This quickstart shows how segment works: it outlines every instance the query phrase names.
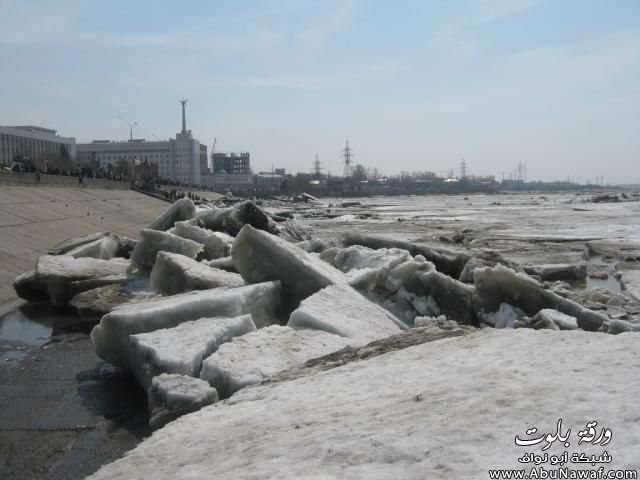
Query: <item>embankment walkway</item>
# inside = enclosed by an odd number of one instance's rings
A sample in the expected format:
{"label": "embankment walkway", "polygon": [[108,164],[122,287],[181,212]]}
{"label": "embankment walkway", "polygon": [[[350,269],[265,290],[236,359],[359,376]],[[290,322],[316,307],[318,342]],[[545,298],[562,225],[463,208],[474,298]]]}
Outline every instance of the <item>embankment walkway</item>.
{"label": "embankment walkway", "polygon": [[128,189],[105,189],[93,184],[91,188],[74,186],[9,186],[5,183],[0,185],[0,305],[17,298],[11,284],[17,275],[34,268],[38,256],[44,254],[54,245],[69,238],[97,232],[113,232],[137,238],[140,230],[149,224],[169,206],[166,202]]}

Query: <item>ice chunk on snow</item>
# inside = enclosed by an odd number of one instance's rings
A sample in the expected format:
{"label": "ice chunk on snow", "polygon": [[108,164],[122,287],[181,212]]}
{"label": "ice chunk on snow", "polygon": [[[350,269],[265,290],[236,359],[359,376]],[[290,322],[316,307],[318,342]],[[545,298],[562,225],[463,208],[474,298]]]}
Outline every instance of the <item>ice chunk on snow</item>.
{"label": "ice chunk on snow", "polygon": [[193,219],[196,215],[196,207],[192,200],[188,198],[183,198],[174,202],[167,210],[147,228],[151,230],[166,231],[173,227],[177,221],[183,221]]}
{"label": "ice chunk on snow", "polygon": [[154,378],[148,393],[150,417],[149,423],[154,430],[162,427],[171,421],[185,414],[197,411],[204,406],[217,402],[219,398],[216,390],[203,380],[187,376],[164,373]]}
{"label": "ice chunk on snow", "polygon": [[233,242],[233,237],[223,232],[216,232],[196,226],[192,225],[188,222],[176,222],[175,227],[169,232],[181,237],[195,241],[204,245],[203,251],[201,255],[202,259],[211,260],[222,257],[229,256],[231,246]]}
{"label": "ice chunk on snow", "polygon": [[308,328],[327,331],[351,339],[351,345],[360,345],[398,333],[407,327],[390,313],[349,286],[343,285],[335,285],[327,287],[304,300],[299,307],[291,315],[287,326],[294,328]]}
{"label": "ice chunk on snow", "polygon": [[474,272],[474,282],[479,303],[478,308],[482,308],[486,311],[496,311],[501,302],[505,302],[520,307],[528,316],[532,317],[539,311],[546,308],[554,309],[571,316],[576,317],[579,327],[585,330],[596,331],[609,320],[607,316],[588,309],[568,299],[562,297],[551,291],[543,289],[537,281],[525,274],[517,273],[512,270],[500,265],[493,267],[476,268]]}
{"label": "ice chunk on snow", "polygon": [[248,283],[262,282],[268,280],[280,280],[287,295],[294,305],[298,302],[326,286],[333,284],[347,284],[347,280],[343,273],[292,244],[278,237],[246,225],[240,232],[234,242],[231,253],[237,270]]}
{"label": "ice chunk on snow", "polygon": [[64,255],[44,255],[38,258],[35,273],[35,280],[42,285],[54,306],[65,306],[71,297],[70,286],[72,282],[110,275],[125,274],[129,263],[127,260],[121,259],[103,260],[86,257],[80,258]]}
{"label": "ice chunk on snow", "polygon": [[172,328],[156,330],[152,332],[138,334],[130,336],[132,366],[134,374],[145,388],[149,388],[152,378],[162,373],[173,373],[195,377],[199,376],[203,359],[209,356],[218,349],[221,344],[229,341],[234,337],[242,335],[257,330],[250,314],[237,317],[229,318],[221,317],[207,318],[186,322]]}
{"label": "ice chunk on snow", "polygon": [[245,283],[239,274],[213,268],[182,255],[166,252],[159,252],[150,275],[151,284],[154,289],[165,295],[172,295],[189,290],[201,290],[222,287],[231,287],[244,285]]}
{"label": "ice chunk on snow", "polygon": [[235,266],[232,257],[228,256],[229,257],[223,257],[208,261],[204,259],[201,263],[210,267],[219,269],[227,271],[236,272]]}
{"label": "ice chunk on snow", "polygon": [[322,331],[308,330],[296,330],[286,327],[273,325],[239,337],[235,337],[232,341],[224,344],[214,353],[203,361],[201,376],[216,388],[222,398],[226,398],[241,388],[257,383],[283,370],[338,350],[346,346],[350,342],[340,336]]}
{"label": "ice chunk on snow", "polygon": [[56,245],[49,250],[47,254],[54,255],[62,255],[83,245],[102,239],[106,234],[99,232],[77,237],[73,237],[62,242]]}
{"label": "ice chunk on snow", "polygon": [[130,369],[129,350],[129,335],[150,332],[158,329],[174,327],[186,321],[207,317],[223,316],[234,317],[251,313],[255,324],[259,327],[276,323],[281,312],[281,286],[279,282],[266,282],[258,284],[227,289],[223,288],[188,293],[146,302],[123,306],[102,317],[101,322],[91,331],[91,339],[97,354],[106,361],[123,368]]}
{"label": "ice chunk on snow", "polygon": [[163,251],[180,254],[193,259],[203,248],[202,244],[178,236],[170,233],[147,229],[140,231],[141,239],[133,250],[131,257],[132,264],[146,270],[151,270],[155,262],[158,252]]}
{"label": "ice chunk on snow", "polygon": [[448,317],[462,324],[475,325],[476,321],[474,310],[474,287],[458,281],[437,271],[436,270],[425,272],[419,272],[416,274],[422,283],[425,291],[425,296],[432,296],[440,307],[440,311]]}
{"label": "ice chunk on snow", "polygon": [[541,309],[532,319],[532,326],[537,329],[539,324],[542,325],[550,325],[547,328],[566,330],[574,330],[578,328],[577,320],[575,317],[564,314],[556,310],[550,309]]}
{"label": "ice chunk on snow", "polygon": [[502,303],[496,312],[488,313],[479,313],[478,316],[483,323],[490,325],[496,328],[514,328],[514,323],[526,316],[524,311],[507,303]]}

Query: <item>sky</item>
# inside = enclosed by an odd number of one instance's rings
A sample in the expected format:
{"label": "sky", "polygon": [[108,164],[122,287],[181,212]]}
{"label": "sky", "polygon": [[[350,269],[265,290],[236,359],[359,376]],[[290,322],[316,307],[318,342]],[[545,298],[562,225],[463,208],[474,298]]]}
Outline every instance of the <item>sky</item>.
{"label": "sky", "polygon": [[150,139],[174,137],[181,127],[179,98],[187,98],[187,126],[208,149],[217,138],[216,151],[250,151],[253,171],[287,168],[287,172],[310,172],[317,153],[326,174],[342,175],[341,151],[347,139],[354,150],[353,162],[389,175],[407,171],[458,172],[463,157],[469,174],[509,178],[521,161],[527,168],[527,180],[569,180],[594,183],[601,175],[606,183],[640,183],[640,0],[342,0],[180,1],[0,0],[0,125],[37,125],[55,129],[84,143],[96,139],[128,139],[130,122],[137,122],[133,137]]}

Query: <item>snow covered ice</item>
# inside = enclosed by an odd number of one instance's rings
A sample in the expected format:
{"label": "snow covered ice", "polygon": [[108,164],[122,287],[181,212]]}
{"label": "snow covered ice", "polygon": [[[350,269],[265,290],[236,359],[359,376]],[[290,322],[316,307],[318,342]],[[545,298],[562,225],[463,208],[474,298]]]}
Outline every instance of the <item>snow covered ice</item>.
{"label": "snow covered ice", "polygon": [[190,258],[195,258],[197,254],[203,250],[204,246],[201,244],[178,236],[167,232],[159,231],[148,229],[143,229],[140,233],[141,239],[136,246],[131,255],[131,261],[132,265],[143,270],[150,270],[153,268],[158,252],[163,251],[180,254]]}
{"label": "snow covered ice", "polygon": [[194,321],[185,322],[173,328],[159,329],[152,332],[130,335],[132,365],[133,371],[144,388],[149,388],[152,378],[162,373],[175,373],[195,377],[199,377],[203,359],[215,352],[222,344],[229,341],[234,337],[242,335],[257,330],[250,314],[237,317],[202,318]]}
{"label": "snow covered ice", "polygon": [[162,373],[154,378],[148,392],[148,399],[150,414],[150,426],[155,429],[161,428],[167,423],[185,414],[196,411],[205,406],[217,402],[219,398],[216,390],[206,382],[200,379],[182,375]]}
{"label": "snow covered ice", "polygon": [[231,246],[233,242],[233,237],[223,232],[217,232],[193,225],[188,222],[176,222],[175,227],[168,231],[180,237],[195,241],[203,245],[203,250],[198,258],[209,260],[216,259],[222,257],[229,256]]}
{"label": "snow covered ice", "polygon": [[303,363],[308,360],[339,350],[349,344],[349,340],[334,334],[316,330],[297,330],[284,326],[273,325],[242,336],[236,337],[231,341],[220,346],[217,351],[203,361],[200,376],[216,388],[221,397],[226,398],[244,387],[258,383],[283,370]]}
{"label": "snow covered ice", "polygon": [[122,306],[103,316],[97,326],[91,331],[91,339],[98,356],[115,365],[127,369],[131,369],[131,348],[129,340],[130,335],[149,332],[163,328],[171,328],[187,321],[207,317],[224,316],[233,317],[251,313],[256,326],[260,327],[278,322],[281,306],[281,286],[279,282],[265,282],[257,284],[232,288],[220,288],[182,294],[155,300]]}
{"label": "snow covered ice", "polygon": [[244,285],[245,283],[239,274],[213,268],[182,255],[166,252],[159,252],[150,275],[152,288],[165,295],[172,295],[190,290],[202,290],[220,287],[232,287]]}
{"label": "snow covered ice", "polygon": [[34,273],[21,276],[16,279],[16,290],[19,295],[24,290],[26,295],[32,296],[34,291],[43,291],[50,299],[53,306],[65,306],[72,297],[70,285],[77,281],[100,277],[125,274],[129,264],[127,260],[121,259],[101,260],[88,257],[76,258],[66,255],[43,255],[38,259]]}
{"label": "snow covered ice", "polygon": [[347,280],[343,273],[294,245],[276,236],[254,228],[250,225],[245,225],[234,241],[231,253],[236,268],[246,282],[251,283],[280,279],[290,301],[294,304],[305,298],[326,286],[334,284],[348,284]]}
{"label": "snow covered ice", "polygon": [[188,198],[183,198],[176,201],[166,210],[164,214],[157,218],[153,223],[149,225],[148,229],[162,231],[166,231],[173,227],[177,221],[184,221],[192,219],[196,216],[196,207],[192,200]]}
{"label": "snow covered ice", "polygon": [[350,339],[350,345],[362,345],[374,340],[382,338],[398,333],[405,327],[399,320],[380,306],[369,300],[350,286],[340,285],[332,285],[325,288],[304,300],[296,310],[290,316],[288,326],[299,329],[314,329],[323,330]]}

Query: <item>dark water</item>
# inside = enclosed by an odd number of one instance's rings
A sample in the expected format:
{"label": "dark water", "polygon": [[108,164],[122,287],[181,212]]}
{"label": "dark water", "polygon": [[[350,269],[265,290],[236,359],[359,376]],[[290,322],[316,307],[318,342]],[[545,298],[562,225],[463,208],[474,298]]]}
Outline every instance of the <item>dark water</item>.
{"label": "dark water", "polygon": [[88,333],[97,320],[92,317],[82,317],[72,311],[54,308],[46,303],[14,303],[0,307],[0,361],[7,362],[23,358],[31,349],[43,346],[50,341],[51,337],[63,333]]}

